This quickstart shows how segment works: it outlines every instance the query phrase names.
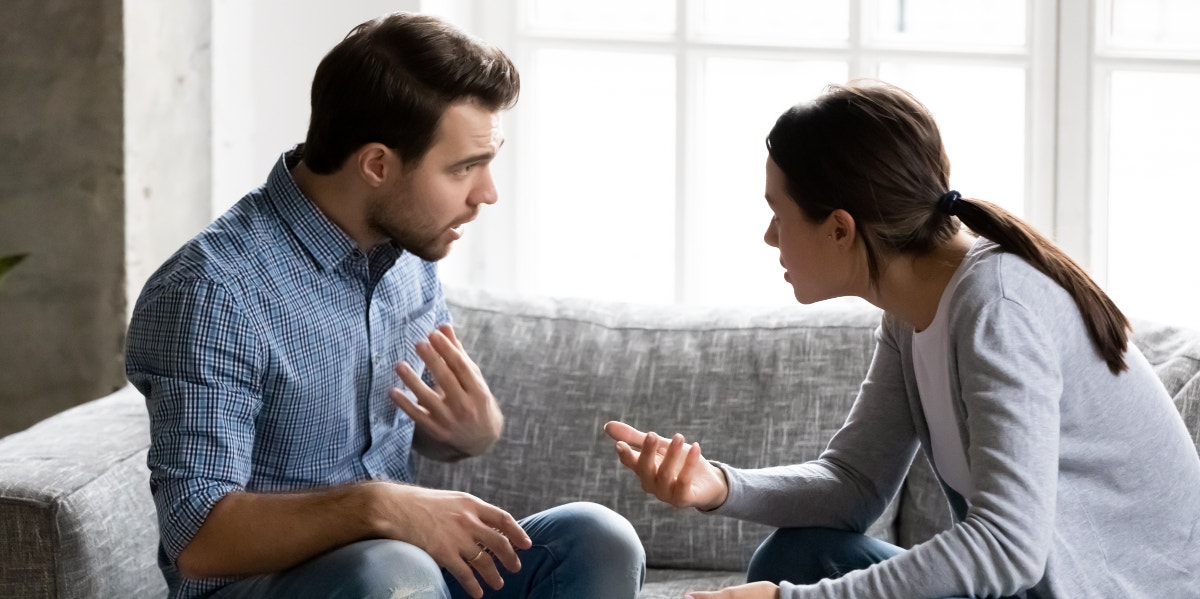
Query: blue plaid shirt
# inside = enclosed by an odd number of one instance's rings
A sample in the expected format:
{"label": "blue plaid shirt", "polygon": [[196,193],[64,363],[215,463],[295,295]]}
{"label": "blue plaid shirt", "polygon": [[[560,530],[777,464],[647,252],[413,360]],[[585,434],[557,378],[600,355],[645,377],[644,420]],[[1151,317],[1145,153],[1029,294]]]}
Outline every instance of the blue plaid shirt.
{"label": "blue plaid shirt", "polygon": [[402,385],[391,366],[403,359],[423,373],[414,345],[449,317],[434,265],[386,243],[366,255],[299,190],[289,172],[300,159],[300,147],[282,155],[264,186],[252,192],[170,258],[149,280],[136,304],[128,335],[126,365],[128,378],[146,397],[153,437],[148,459],[161,536],[159,560],[173,597],[195,598],[234,579],[181,579],[174,563],[217,501],[231,491],[272,492],[304,490],[370,479],[413,481],[412,422],[388,397],[388,388]]}

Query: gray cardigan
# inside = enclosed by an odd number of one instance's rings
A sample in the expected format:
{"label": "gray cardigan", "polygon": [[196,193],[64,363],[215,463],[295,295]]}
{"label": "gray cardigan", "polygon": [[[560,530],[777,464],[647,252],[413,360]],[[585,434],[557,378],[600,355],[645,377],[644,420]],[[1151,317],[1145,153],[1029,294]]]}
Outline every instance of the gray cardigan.
{"label": "gray cardigan", "polygon": [[[982,239],[967,256],[964,276],[949,305],[950,377],[957,418],[975,489],[969,510],[957,502],[958,521],[952,528],[886,562],[811,586],[782,585],[784,599],[812,598],[1002,596],[1032,589],[1028,596],[1041,598],[1154,597],[1195,597],[1200,595],[1200,461],[1178,412],[1142,353],[1131,345],[1125,357],[1130,370],[1114,377],[1090,340],[1077,307],[1065,290],[1021,259]],[[817,461],[796,465],[743,471],[723,465],[730,482],[730,498],[716,513],[779,527],[827,527],[863,531],[878,517],[897,491],[918,446],[929,456],[929,438],[913,369],[910,325],[884,314],[872,363],[846,421]]]}

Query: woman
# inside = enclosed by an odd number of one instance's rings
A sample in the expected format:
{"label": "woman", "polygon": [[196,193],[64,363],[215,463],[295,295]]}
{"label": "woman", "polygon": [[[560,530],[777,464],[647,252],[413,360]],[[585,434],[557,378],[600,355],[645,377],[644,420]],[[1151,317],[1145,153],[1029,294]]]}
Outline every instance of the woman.
{"label": "woman", "polygon": [[[689,507],[779,527],[754,553],[746,585],[690,597],[750,598],[865,597],[1195,597],[1200,566],[1200,461],[1179,414],[1145,358],[1128,342],[1128,320],[1081,268],[1032,227],[995,205],[949,190],[949,165],[937,127],[926,108],[908,93],[881,82],[851,82],[782,114],[767,139],[766,198],[773,213],[764,241],[776,249],[798,301],[805,304],[839,296],[859,296],[884,310],[872,364],[846,422],[817,461],[749,471],[702,459],[700,447],[677,434],[668,440],[616,422],[605,425],[623,465],[637,473],[645,490],[675,507]],[[893,498],[919,446],[930,459],[955,512],[954,527],[907,551],[861,534]]]}

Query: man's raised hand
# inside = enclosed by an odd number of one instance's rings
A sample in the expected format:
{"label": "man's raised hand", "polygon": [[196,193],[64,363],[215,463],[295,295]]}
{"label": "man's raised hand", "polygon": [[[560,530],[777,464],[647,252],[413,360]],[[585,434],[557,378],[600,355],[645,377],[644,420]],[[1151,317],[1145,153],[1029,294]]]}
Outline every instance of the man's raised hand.
{"label": "man's raised hand", "polygon": [[415,397],[415,403],[399,389],[393,388],[390,393],[391,400],[415,422],[418,448],[423,451],[431,446],[435,457],[447,459],[482,455],[500,436],[503,425],[503,416],[478,367],[468,356],[450,325],[442,325],[416,346],[417,355],[423,360],[435,383],[433,388],[429,387],[406,362],[402,362],[395,367],[396,372]]}

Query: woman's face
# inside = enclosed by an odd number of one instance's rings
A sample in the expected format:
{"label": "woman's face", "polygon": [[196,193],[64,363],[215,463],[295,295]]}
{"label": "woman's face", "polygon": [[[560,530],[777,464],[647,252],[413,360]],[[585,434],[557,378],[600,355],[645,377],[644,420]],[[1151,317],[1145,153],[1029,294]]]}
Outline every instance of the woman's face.
{"label": "woman's face", "polygon": [[804,305],[847,294],[848,274],[843,253],[839,251],[839,242],[844,234],[832,217],[821,223],[815,223],[808,218],[787,191],[785,174],[769,156],[766,165],[766,198],[773,215],[764,236],[764,241],[770,246],[779,249],[779,260],[785,271],[784,279],[792,285],[795,298]]}

